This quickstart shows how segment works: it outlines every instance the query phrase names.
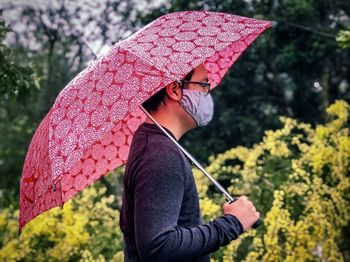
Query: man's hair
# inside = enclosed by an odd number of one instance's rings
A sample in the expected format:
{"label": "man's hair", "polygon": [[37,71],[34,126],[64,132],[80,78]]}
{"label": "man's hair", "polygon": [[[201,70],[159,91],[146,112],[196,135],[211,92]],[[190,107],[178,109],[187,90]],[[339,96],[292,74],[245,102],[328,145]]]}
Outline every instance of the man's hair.
{"label": "man's hair", "polygon": [[[163,88],[160,90],[144,102],[142,105],[149,113],[156,111],[161,103],[163,102],[166,96],[166,90],[167,89]],[[190,81],[192,77],[194,70],[194,69],[188,73],[183,79],[183,80]]]}

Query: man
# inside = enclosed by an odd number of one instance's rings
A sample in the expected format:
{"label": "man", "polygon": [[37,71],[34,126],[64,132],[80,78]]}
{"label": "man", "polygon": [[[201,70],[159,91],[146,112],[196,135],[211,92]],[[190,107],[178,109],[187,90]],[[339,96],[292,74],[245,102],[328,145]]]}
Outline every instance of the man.
{"label": "man", "polygon": [[[235,202],[230,204],[226,203],[223,207],[223,215],[207,224],[202,223],[197,192],[189,161],[177,147],[151,120],[147,119],[135,133],[131,147],[125,171],[123,203],[121,211],[120,225],[124,234],[125,246],[125,261],[210,261],[209,254],[238,237],[245,230],[251,227],[259,218],[259,214],[251,202],[245,196],[241,197]],[[200,65],[186,76],[184,80],[172,82],[144,103],[145,108],[175,139],[179,140],[183,134],[196,127],[205,125],[211,120],[213,113],[213,102],[211,97],[207,75],[204,65]]]}

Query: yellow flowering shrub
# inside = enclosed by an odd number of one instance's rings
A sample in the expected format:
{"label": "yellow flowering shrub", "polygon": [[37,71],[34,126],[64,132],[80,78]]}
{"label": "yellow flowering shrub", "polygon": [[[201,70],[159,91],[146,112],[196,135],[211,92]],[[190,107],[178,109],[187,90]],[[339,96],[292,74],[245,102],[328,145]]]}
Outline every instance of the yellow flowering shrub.
{"label": "yellow flowering shrub", "polygon": [[[250,197],[261,213],[263,225],[256,230],[250,230],[241,235],[238,240],[234,241],[213,255],[212,261],[350,261],[350,236],[344,232],[346,228],[349,232],[350,210],[350,149],[349,122],[350,106],[344,101],[337,101],[327,109],[328,117],[327,123],[313,128],[309,125],[286,117],[280,118],[285,127],[275,131],[266,131],[263,141],[251,148],[237,147],[209,159],[210,163],[206,170],[211,173],[225,185],[231,184],[227,188],[232,195],[246,195]],[[205,220],[213,219],[224,201],[218,193],[214,194],[215,198],[208,202],[202,190],[201,209],[205,211]],[[199,188],[208,189],[208,185],[202,186],[203,181],[198,179]]]}
{"label": "yellow flowering shrub", "polygon": [[106,196],[106,188],[97,183],[97,184],[82,191],[79,195],[65,203],[63,207],[57,207],[37,217],[26,225],[20,235],[18,233],[18,210],[14,211],[10,207],[0,211],[0,245],[0,261],[86,261],[123,261],[123,240],[121,232],[119,228],[119,212],[111,206],[116,203],[113,195]]}
{"label": "yellow flowering shrub", "polygon": [[[261,143],[255,145],[251,148],[237,147],[216,156],[210,156],[207,170],[225,186],[233,196],[248,195],[260,212],[263,225],[256,230],[248,230],[237,239],[212,255],[211,262],[255,261],[350,261],[350,240],[349,233],[350,209],[350,166],[349,105],[343,101],[337,101],[326,110],[329,115],[328,123],[314,127],[282,116],[283,128],[273,131],[267,131]],[[120,196],[108,195],[103,184],[99,182],[85,190],[61,207],[53,209],[36,218],[27,225],[18,237],[18,211],[10,207],[0,211],[0,261],[99,261],[123,261],[123,240],[119,225],[119,213],[117,208]],[[220,215],[223,198],[197,169],[193,169],[200,200],[201,208],[204,220],[208,221]],[[109,184],[113,184],[111,175],[104,180]],[[116,176],[119,187],[121,176]]]}

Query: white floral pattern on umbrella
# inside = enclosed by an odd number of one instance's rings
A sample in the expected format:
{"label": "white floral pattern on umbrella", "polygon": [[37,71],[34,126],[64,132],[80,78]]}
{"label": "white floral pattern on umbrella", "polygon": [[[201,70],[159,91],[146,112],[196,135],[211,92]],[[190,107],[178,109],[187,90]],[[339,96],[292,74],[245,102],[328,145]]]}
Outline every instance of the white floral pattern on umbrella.
{"label": "white floral pattern on umbrella", "polygon": [[114,45],[107,54],[94,62],[77,76],[62,90],[51,109],[39,126],[32,140],[26,156],[21,182],[20,209],[20,228],[36,216],[53,207],[61,205],[81,190],[115,168],[126,162],[133,134],[145,118],[139,107],[144,101],[172,81],[181,79],[190,71],[202,63],[204,63],[212,89],[219,83],[227,71],[240,55],[256,38],[260,34],[270,26],[271,22],[222,13],[199,11],[189,11],[168,14],[157,19],[127,39]]}

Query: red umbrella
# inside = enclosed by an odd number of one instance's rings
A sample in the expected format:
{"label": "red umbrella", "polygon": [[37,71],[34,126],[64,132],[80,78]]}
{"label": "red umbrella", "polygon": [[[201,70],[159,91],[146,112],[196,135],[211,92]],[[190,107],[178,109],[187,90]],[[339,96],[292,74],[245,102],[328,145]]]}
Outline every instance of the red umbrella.
{"label": "red umbrella", "polygon": [[231,66],[241,54],[255,39],[261,33],[270,26],[271,22],[222,13],[199,11],[188,11],[168,14],[157,19],[125,40],[114,45],[107,54],[95,61],[71,81],[60,93],[51,109],[42,121],[33,137],[27,153],[21,179],[20,198],[20,215],[19,224],[20,228],[38,215],[54,207],[61,205],[77,193],[110,171],[125,163],[134,132],[145,119],[145,114],[141,111],[139,106],[152,95],[171,82],[181,79],[194,68],[203,63],[207,71],[211,89],[217,85]]}

